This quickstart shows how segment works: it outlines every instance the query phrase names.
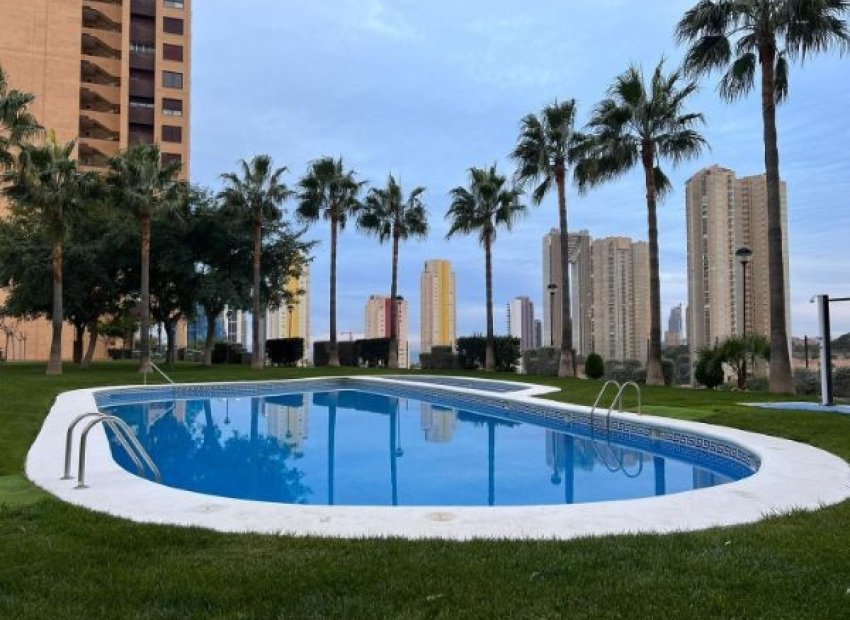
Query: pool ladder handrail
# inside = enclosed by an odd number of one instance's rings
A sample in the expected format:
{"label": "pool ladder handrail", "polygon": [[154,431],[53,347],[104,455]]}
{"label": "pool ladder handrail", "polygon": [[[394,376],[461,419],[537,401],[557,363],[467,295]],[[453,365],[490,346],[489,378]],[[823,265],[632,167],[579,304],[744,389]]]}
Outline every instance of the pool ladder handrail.
{"label": "pool ladder handrail", "polygon": [[610,405],[606,414],[606,427],[610,427],[610,415],[616,406],[618,412],[623,412],[622,404],[624,392],[630,386],[634,387],[637,394],[638,404],[638,415],[642,415],[642,399],[640,386],[635,381],[628,381],[622,384],[617,381],[612,379],[605,382],[605,383],[599,392],[590,412],[591,426],[592,427],[593,416],[596,411],[601,400],[610,385],[616,386],[617,391]]}
{"label": "pool ladder handrail", "polygon": [[[175,381],[174,381],[159,367],[152,361],[150,361],[150,367],[154,370],[167,381],[170,385],[176,385]],[[147,377],[149,373],[146,369],[143,373],[144,380],[144,384],[147,385]]]}
{"label": "pool ladder handrail", "polygon": [[126,422],[118,417],[100,412],[89,412],[79,416],[72,421],[66,432],[66,439],[63,481],[73,479],[71,472],[72,464],[73,431],[84,419],[93,418],[84,428],[80,436],[78,463],[78,483],[75,489],[83,489],[88,488],[85,481],[86,447],[89,432],[98,424],[103,424],[110,428],[118,441],[130,457],[137,469],[139,476],[145,477],[145,467],[149,470],[156,482],[162,482],[161,473],[150,456]]}

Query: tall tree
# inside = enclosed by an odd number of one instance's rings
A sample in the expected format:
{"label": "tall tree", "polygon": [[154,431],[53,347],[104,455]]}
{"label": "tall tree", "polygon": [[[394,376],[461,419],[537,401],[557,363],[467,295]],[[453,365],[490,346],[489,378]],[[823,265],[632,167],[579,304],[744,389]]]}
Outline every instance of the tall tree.
{"label": "tall tree", "polygon": [[385,188],[373,188],[366,197],[363,209],[358,218],[359,227],[376,235],[382,243],[392,238],[392,258],[390,300],[390,340],[388,364],[389,368],[399,368],[399,345],[397,301],[398,297],[398,266],[400,241],[415,237],[425,238],[428,232],[427,210],[421,198],[426,188],[417,186],[407,197],[394,177],[390,175]]}
{"label": "tall tree", "polygon": [[29,106],[34,99],[33,95],[15,90],[10,88],[7,75],[0,65],[0,169],[13,167],[15,163],[14,149],[30,138],[36,136],[42,129],[34,116],[29,110]]}
{"label": "tall tree", "polygon": [[510,230],[517,219],[527,211],[526,206],[520,203],[521,190],[515,187],[509,187],[506,177],[498,174],[495,165],[487,169],[477,168],[469,169],[469,187],[458,186],[451,191],[452,202],[447,212],[450,228],[447,239],[459,234],[469,234],[478,233],[479,239],[485,251],[485,259],[487,338],[485,358],[485,369],[489,371],[495,370],[495,356],[492,297],[492,247],[499,227]]}
{"label": "tall tree", "polygon": [[775,393],[790,393],[794,391],[787,334],[785,276],[780,188],[780,168],[776,108],[787,98],[789,87],[789,61],[835,50],[846,50],[850,41],[846,19],[850,6],[848,0],[701,0],[685,14],[676,29],[678,41],[689,45],[684,63],[685,69],[695,75],[705,75],[717,70],[725,70],[719,86],[719,93],[723,99],[734,101],[750,93],[755,88],[757,67],[760,68],[760,85],[767,192],[769,288],[771,333],[770,390]]}
{"label": "tall tree", "polygon": [[336,159],[326,157],[312,163],[307,174],[299,183],[298,214],[303,221],[314,222],[321,218],[330,221],[331,229],[330,305],[330,329],[329,366],[339,366],[339,354],[337,342],[336,297],[338,234],[345,227],[348,217],[357,213],[361,206],[358,196],[365,183],[356,180],[356,171],[346,170],[342,158]]}
{"label": "tall tree", "polygon": [[670,188],[670,183],[661,168],[661,160],[666,159],[675,164],[696,157],[706,145],[705,139],[695,128],[704,121],[702,114],[685,112],[685,105],[698,86],[693,82],[684,81],[680,72],[665,74],[662,60],[656,67],[648,84],[640,67],[633,66],[619,76],[609,88],[609,96],[596,106],[589,124],[591,135],[582,152],[582,161],[577,165],[576,175],[580,188],[585,189],[620,177],[637,166],[642,166],[644,173],[648,222],[650,314],[650,338],[646,363],[647,385],[664,385],[661,355],[661,313],[657,202]]}
{"label": "tall tree", "polygon": [[62,374],[62,327],[64,318],[63,303],[63,247],[67,228],[66,215],[80,206],[90,192],[94,191],[96,175],[80,173],[73,158],[76,145],[74,141],[63,144],[57,142],[52,134],[44,146],[23,145],[18,152],[15,166],[2,177],[4,188],[3,193],[12,200],[16,208],[36,214],[43,221],[45,230],[52,244],[52,284],[53,294],[50,315],[52,322],[52,337],[47,372],[48,376]]}
{"label": "tall tree", "polygon": [[571,167],[575,162],[577,151],[583,143],[585,137],[575,129],[576,101],[572,99],[562,102],[555,102],[545,107],[538,115],[530,114],[522,119],[520,134],[512,156],[518,167],[516,177],[521,184],[532,183],[536,184],[531,196],[534,204],[540,204],[554,185],[557,192],[560,234],[561,290],[561,351],[558,377],[575,376],[576,372],[572,330],[569,266],[569,240],[566,183]]}
{"label": "tall tree", "polygon": [[178,204],[183,190],[178,178],[182,165],[177,161],[163,162],[160,150],[157,145],[135,144],[125,151],[110,159],[110,171],[108,179],[116,204],[134,214],[139,221],[141,237],[140,290],[140,372],[151,372],[150,343],[150,274],[151,224],[153,215],[162,209],[169,209]]}
{"label": "tall tree", "polygon": [[261,338],[261,314],[262,310],[260,296],[263,229],[279,221],[283,215],[282,204],[292,193],[280,179],[287,170],[285,167],[274,168],[272,158],[267,155],[259,155],[248,161],[242,160],[240,164],[241,174],[229,173],[221,176],[225,183],[225,188],[220,195],[226,209],[251,220],[253,233],[252,339],[252,369],[263,369],[265,358],[265,348]]}

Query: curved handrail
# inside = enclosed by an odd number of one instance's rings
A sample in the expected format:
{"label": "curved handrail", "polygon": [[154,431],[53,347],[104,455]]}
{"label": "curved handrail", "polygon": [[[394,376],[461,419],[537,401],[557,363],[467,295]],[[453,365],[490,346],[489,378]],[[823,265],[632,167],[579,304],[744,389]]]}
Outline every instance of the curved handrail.
{"label": "curved handrail", "polygon": [[[593,405],[590,413],[591,419],[591,425],[592,423],[592,418],[594,413],[597,408],[599,403],[606,391],[609,385],[614,385],[618,391],[618,394],[622,390],[622,386],[618,381],[614,380],[607,380],[598,394],[596,399]],[[614,403],[616,403],[616,395],[613,403],[612,404],[612,408]]]}
{"label": "curved handrail", "polygon": [[622,401],[625,390],[630,386],[634,387],[637,394],[638,402],[638,415],[642,415],[641,411],[642,407],[640,386],[635,381],[628,381],[620,386],[618,391],[613,401],[606,414],[606,426],[610,426],[610,416],[615,406],[618,406],[620,412],[622,412]]}
{"label": "curved handrail", "polygon": [[129,426],[123,419],[113,416],[109,416],[112,423],[123,432],[126,438],[135,450],[139,456],[154,476],[157,482],[161,482],[162,478],[160,472],[147,451],[142,445],[135,434]]}

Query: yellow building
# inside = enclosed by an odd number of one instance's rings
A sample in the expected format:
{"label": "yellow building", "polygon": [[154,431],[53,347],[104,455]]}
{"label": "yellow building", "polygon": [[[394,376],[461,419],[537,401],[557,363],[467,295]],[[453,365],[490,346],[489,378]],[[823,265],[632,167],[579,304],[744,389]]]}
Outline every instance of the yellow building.
{"label": "yellow building", "polygon": [[309,360],[312,352],[310,333],[310,308],[311,298],[310,291],[311,287],[310,270],[309,264],[305,264],[300,278],[290,278],[286,285],[286,290],[292,293],[296,301],[291,307],[286,306],[267,312],[265,339],[296,338],[303,338],[305,347],[305,358]]}
{"label": "yellow building", "polygon": [[428,260],[425,264],[421,279],[421,353],[429,353],[434,346],[455,346],[456,336],[456,286],[455,275],[452,270],[451,262],[446,260]]}
{"label": "yellow building", "polygon": [[[78,139],[78,157],[83,169],[98,170],[106,165],[107,159],[134,142],[160,143],[164,159],[182,161],[184,179],[189,177],[191,0],[0,0],[0,64],[8,75],[11,88],[36,95],[31,110],[46,129],[54,131],[61,142]],[[48,358],[51,326],[45,321],[15,322],[6,319],[2,326],[26,342],[26,358],[34,361]],[[72,329],[68,327],[63,338],[63,356],[71,357]],[[185,326],[180,335],[181,345],[185,343]],[[7,208],[0,203],[0,217]]]}

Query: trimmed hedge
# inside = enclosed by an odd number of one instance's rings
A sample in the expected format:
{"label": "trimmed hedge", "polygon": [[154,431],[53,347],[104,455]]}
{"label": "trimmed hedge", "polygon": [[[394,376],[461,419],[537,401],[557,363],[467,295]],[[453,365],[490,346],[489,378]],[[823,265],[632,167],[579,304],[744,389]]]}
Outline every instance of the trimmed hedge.
{"label": "trimmed hedge", "polygon": [[[355,355],[355,343],[350,341],[337,342],[340,366],[348,366],[352,367],[357,366],[357,359]],[[313,349],[313,362],[315,366],[328,366],[330,341],[314,342]]]}
{"label": "trimmed hedge", "polygon": [[[473,370],[485,367],[486,353],[486,337],[481,335],[475,335],[468,337],[457,338],[457,346],[459,363],[462,368],[469,370]],[[519,339],[508,336],[496,336],[494,339],[495,369],[501,372],[515,372],[519,365],[519,361],[521,356]]]}
{"label": "trimmed hedge", "polygon": [[271,364],[275,366],[294,366],[304,357],[305,349],[305,343],[303,338],[286,338],[284,339],[270,339],[266,341],[266,350]]}
{"label": "trimmed hedge", "polygon": [[424,353],[420,354],[420,365],[422,369],[433,370],[455,370],[460,368],[458,355],[454,353],[452,347],[446,346],[434,346],[430,353]]}
{"label": "trimmed hedge", "polygon": [[560,360],[560,348],[544,347],[536,349],[530,349],[523,352],[523,365],[526,374],[544,376],[557,377]]}

